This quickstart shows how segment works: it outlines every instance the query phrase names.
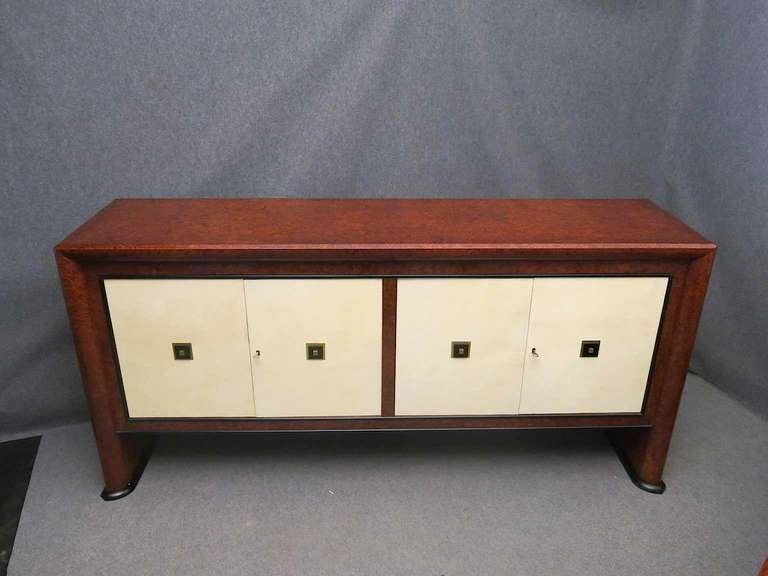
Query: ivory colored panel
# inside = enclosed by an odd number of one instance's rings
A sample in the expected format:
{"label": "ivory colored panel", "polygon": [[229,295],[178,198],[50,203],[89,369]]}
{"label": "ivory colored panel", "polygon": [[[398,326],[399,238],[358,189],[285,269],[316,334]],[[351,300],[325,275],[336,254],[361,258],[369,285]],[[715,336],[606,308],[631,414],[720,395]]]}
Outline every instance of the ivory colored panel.
{"label": "ivory colored panel", "polygon": [[[261,417],[318,416],[368,416],[381,414],[382,294],[382,281],[377,279],[265,279],[246,281],[246,294],[256,409],[256,415]],[[307,360],[306,343],[325,343],[325,360]]]}
{"label": "ivory colored panel", "polygon": [[[172,280],[135,279],[111,279],[104,282],[129,414],[133,417],[220,417],[253,416],[254,412],[243,286],[243,280],[176,279]],[[174,360],[172,343],[192,343],[193,360]]]}
{"label": "ivory colored panel", "polygon": [[[641,411],[667,286],[668,278],[536,278],[534,282],[530,323],[520,410],[520,414],[637,413]],[[600,340],[599,356],[595,358],[580,358],[582,340]],[[539,356],[530,353],[534,346]]]}
{"label": "ivory colored panel", "polygon": [[[431,279],[398,279],[397,312],[396,415],[448,415],[517,414],[524,359],[532,279],[435,278]],[[451,357],[451,341],[471,341],[470,358],[460,359]]]}

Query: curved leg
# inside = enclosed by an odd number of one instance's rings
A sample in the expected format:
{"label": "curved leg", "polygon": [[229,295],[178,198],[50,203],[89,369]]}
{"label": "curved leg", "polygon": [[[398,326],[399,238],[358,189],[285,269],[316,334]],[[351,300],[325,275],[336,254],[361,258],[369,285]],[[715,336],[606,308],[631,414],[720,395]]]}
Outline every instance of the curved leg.
{"label": "curved leg", "polygon": [[[130,494],[136,487],[149,460],[154,444],[151,438],[130,439],[122,439],[121,444],[123,453],[118,461],[131,463],[132,467],[121,466],[122,474],[115,477],[104,470],[105,480],[108,482],[101,493],[102,500],[111,501],[120,499]],[[104,458],[101,465],[106,466]],[[126,474],[130,474],[126,481]]]}
{"label": "curved leg", "polygon": [[[662,474],[668,451],[696,334],[696,329],[703,304],[708,280],[715,253],[710,253],[691,262],[688,267],[682,289],[681,306],[672,320],[674,329],[667,353],[672,360],[665,363],[665,368],[658,376],[655,387],[661,388],[657,405],[650,410],[649,416],[653,427],[640,429],[616,429],[608,431],[608,435],[621,461],[630,477],[637,486],[649,492],[659,494],[665,490]],[[681,285],[672,286],[672,290],[681,290]]]}
{"label": "curved leg", "polygon": [[619,459],[632,482],[639,488],[647,492],[655,494],[662,494],[666,489],[666,485],[660,477],[651,481],[643,479],[633,465],[615,433],[608,432],[608,437]]}
{"label": "curved leg", "polygon": [[145,466],[151,450],[151,438],[117,434],[121,423],[125,418],[120,391],[118,372],[111,346],[111,337],[101,292],[99,276],[94,270],[58,252],[56,257],[83,381],[83,386],[91,417],[92,427],[104,478],[105,486],[102,496],[106,501],[124,497],[134,489]]}

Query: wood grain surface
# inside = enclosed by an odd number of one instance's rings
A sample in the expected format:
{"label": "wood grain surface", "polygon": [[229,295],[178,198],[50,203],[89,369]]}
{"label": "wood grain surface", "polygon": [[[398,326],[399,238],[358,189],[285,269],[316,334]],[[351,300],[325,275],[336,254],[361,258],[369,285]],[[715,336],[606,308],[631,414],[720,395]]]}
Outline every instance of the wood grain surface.
{"label": "wood grain surface", "polygon": [[[119,493],[140,470],[149,448],[146,434],[166,432],[416,429],[580,427],[612,429],[613,439],[641,480],[655,486],[660,482],[717,246],[647,200],[287,200],[154,199],[114,201],[59,244],[55,251],[107,491]],[[355,277],[383,277],[382,376],[381,418],[221,419],[129,419],[102,286],[104,278]],[[669,289],[642,414],[418,417],[394,417],[396,342],[397,278],[418,276],[608,276],[613,275],[669,276]]]}
{"label": "wood grain surface", "polygon": [[511,200],[373,199],[369,200],[255,199],[116,199],[68,237],[56,249],[70,256],[117,259],[122,258],[159,259],[185,258],[256,259],[406,259],[564,257],[609,257],[621,254],[689,255],[701,255],[714,247],[705,238],[648,200]]}

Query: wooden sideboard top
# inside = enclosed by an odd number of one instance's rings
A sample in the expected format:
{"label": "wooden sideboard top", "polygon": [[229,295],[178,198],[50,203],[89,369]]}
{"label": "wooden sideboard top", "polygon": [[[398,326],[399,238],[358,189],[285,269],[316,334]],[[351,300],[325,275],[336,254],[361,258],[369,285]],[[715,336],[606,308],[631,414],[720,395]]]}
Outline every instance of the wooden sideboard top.
{"label": "wooden sideboard top", "polygon": [[645,199],[582,200],[516,199],[120,199],[113,201],[55,247],[59,254],[79,259],[171,260],[176,259],[248,259],[293,260],[306,258],[323,259],[399,259],[496,258],[670,257],[693,258],[713,251],[716,246],[676,218]]}

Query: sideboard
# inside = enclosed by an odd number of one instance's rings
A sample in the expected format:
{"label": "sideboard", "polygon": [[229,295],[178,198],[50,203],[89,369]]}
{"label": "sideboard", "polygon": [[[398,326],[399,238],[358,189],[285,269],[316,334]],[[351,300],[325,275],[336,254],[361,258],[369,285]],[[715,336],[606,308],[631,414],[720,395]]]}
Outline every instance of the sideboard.
{"label": "sideboard", "polygon": [[663,470],[716,248],[714,244],[648,200],[398,199],[129,199],[113,201],[54,248],[104,478],[103,499],[114,500],[133,491],[150,454],[153,434],[173,432],[564,428],[604,428],[633,482],[645,491],[663,492]]}

